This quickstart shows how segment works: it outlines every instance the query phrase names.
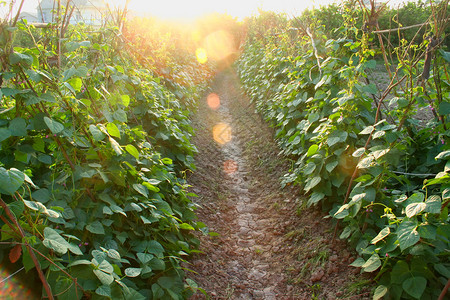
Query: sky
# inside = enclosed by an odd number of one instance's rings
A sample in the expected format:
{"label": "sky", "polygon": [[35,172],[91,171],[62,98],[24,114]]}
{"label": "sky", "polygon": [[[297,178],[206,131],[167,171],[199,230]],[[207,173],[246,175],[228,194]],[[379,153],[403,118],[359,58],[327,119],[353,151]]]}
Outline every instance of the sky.
{"label": "sky", "polygon": [[[338,2],[338,0],[161,0],[130,0],[129,9],[134,11],[139,15],[145,14],[168,20],[176,20],[191,21],[206,14],[214,12],[226,13],[241,20],[247,16],[256,15],[259,9],[266,11],[284,12],[290,15],[298,15],[306,8],[317,7],[328,4],[332,2]],[[36,14],[36,8],[39,0],[25,0],[22,11],[30,12]],[[125,0],[108,0],[109,4],[124,5]],[[4,7],[0,9],[0,17],[4,18],[8,9]],[[15,1],[17,7],[21,0],[7,0],[6,4]],[[394,3],[403,0],[392,0],[389,2]]]}
{"label": "sky", "polygon": [[[314,5],[325,4],[329,3],[335,0],[263,0],[165,0],[161,1],[149,0],[130,0],[129,9],[134,11],[140,15],[145,14],[171,20],[180,19],[188,21],[212,12],[226,13],[241,20],[245,17],[257,14],[259,8],[263,10],[270,10],[278,12],[285,12],[289,14],[298,14],[306,8]],[[36,14],[36,10],[39,0],[25,0],[22,11],[24,11]],[[125,0],[106,1],[111,4],[119,4],[124,5]],[[3,7],[3,16],[7,11],[6,7]],[[17,7],[20,0],[14,0]],[[12,1],[8,0],[7,3]]]}

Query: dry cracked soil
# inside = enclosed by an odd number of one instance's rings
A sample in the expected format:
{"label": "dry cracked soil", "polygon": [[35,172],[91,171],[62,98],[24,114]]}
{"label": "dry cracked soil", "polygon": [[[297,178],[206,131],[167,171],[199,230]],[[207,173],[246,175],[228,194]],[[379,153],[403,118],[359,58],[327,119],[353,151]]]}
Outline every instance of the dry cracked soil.
{"label": "dry cracked soil", "polygon": [[188,179],[192,191],[199,196],[193,200],[199,205],[197,213],[201,222],[205,223],[213,234],[199,234],[202,253],[195,255],[185,267],[193,271],[188,274],[206,293],[197,292],[191,299],[370,299],[370,278],[360,274],[360,270],[349,266],[357,256],[343,241],[332,241],[333,226],[319,208],[306,208],[300,187],[291,185],[281,189],[280,178],[289,171],[290,160],[279,155],[280,150],[273,138],[273,131],[255,111],[253,106],[240,88],[238,76],[229,68],[218,74],[212,84],[210,92],[202,99],[193,121],[196,132],[194,143],[199,151],[196,157],[197,170]]}

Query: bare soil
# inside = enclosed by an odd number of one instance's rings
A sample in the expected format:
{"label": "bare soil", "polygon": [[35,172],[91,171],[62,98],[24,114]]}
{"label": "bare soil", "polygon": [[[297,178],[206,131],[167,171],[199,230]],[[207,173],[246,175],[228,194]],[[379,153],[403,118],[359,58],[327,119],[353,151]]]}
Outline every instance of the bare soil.
{"label": "bare soil", "polygon": [[206,224],[211,232],[215,232],[219,236],[199,235],[202,253],[194,256],[186,267],[193,270],[187,275],[208,293],[207,297],[198,291],[191,299],[370,299],[370,279],[360,274],[359,269],[348,266],[357,256],[343,241],[332,241],[333,225],[318,208],[307,208],[299,187],[291,186],[281,189],[280,178],[289,171],[290,160],[278,155],[280,151],[273,139],[273,132],[255,111],[247,97],[241,92],[238,79],[231,69],[217,75],[211,89],[220,99],[220,107],[216,98],[207,95],[202,99],[194,119],[195,134],[194,143],[199,151],[196,157],[197,171],[188,179],[192,191],[198,195],[194,200],[200,207],[197,211],[200,220]]}
{"label": "bare soil", "polygon": [[[380,99],[385,90],[388,88],[390,81],[389,75],[383,63],[379,63],[374,70],[368,70],[368,76],[369,82],[374,83],[379,93],[376,96],[377,100]],[[414,105],[414,118],[418,120],[421,128],[425,127],[429,121],[433,120],[435,117],[432,110],[430,106],[426,104],[419,106],[416,102]],[[406,93],[405,84],[403,81],[398,87],[393,89],[386,97],[383,101],[382,109],[381,110],[384,117],[392,109],[397,107],[397,104],[391,105],[389,104],[391,99],[395,97],[394,91],[397,90]],[[392,68],[391,71],[395,73],[395,68]],[[376,104],[377,103],[373,102],[374,108],[376,108]],[[393,83],[396,83],[395,79]],[[388,121],[392,121],[389,118]]]}

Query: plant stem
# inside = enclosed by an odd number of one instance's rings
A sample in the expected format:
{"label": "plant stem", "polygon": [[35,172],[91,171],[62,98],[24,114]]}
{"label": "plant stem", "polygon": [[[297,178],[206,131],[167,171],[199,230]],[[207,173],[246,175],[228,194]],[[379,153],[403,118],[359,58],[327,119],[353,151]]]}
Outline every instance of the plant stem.
{"label": "plant stem", "polygon": [[[40,279],[43,285],[49,299],[52,300],[54,299],[51,289],[48,283],[42,270],[35,254],[32,247],[27,243],[25,243],[25,245],[35,266],[38,273]],[[6,203],[0,197],[0,205],[5,211],[8,216],[13,222],[16,225],[19,232],[23,241],[25,238],[25,234],[22,228],[12,212],[10,210]]]}

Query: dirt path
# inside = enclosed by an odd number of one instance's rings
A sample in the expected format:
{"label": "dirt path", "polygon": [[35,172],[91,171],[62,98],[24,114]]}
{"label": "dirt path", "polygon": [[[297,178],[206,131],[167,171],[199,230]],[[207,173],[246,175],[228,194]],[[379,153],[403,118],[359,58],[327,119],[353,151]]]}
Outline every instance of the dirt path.
{"label": "dirt path", "polygon": [[[200,237],[202,254],[196,256],[188,267],[196,272],[188,275],[208,292],[208,297],[215,299],[310,299],[316,297],[326,299],[359,294],[355,299],[364,299],[367,294],[358,287],[352,288],[348,284],[355,281],[355,269],[347,267],[355,257],[339,243],[332,246],[327,243],[331,240],[330,225],[316,209],[307,209],[303,207],[298,187],[288,187],[282,190],[278,179],[288,172],[289,161],[277,155],[279,151],[272,138],[273,133],[254,111],[247,98],[241,93],[236,75],[231,70],[218,75],[212,87],[211,94],[203,99],[194,121],[196,132],[195,144],[199,151],[196,160],[197,170],[189,179],[193,192],[200,196],[194,200],[202,207],[197,212],[201,221],[207,225],[210,231],[217,232],[220,236],[212,237],[205,235]],[[206,298],[198,292],[193,298],[198,299]]]}

